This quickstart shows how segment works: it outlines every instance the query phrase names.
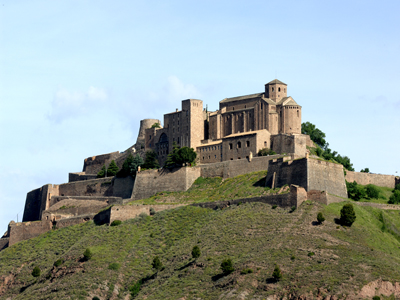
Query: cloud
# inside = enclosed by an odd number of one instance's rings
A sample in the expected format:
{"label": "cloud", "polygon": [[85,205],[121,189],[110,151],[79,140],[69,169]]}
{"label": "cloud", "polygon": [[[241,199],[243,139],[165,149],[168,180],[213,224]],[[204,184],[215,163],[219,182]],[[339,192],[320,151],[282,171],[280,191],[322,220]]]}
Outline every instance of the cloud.
{"label": "cloud", "polygon": [[177,101],[190,98],[200,98],[201,94],[196,87],[192,84],[184,84],[180,79],[175,76],[169,76],[167,80],[168,84],[166,88],[167,92],[167,96],[172,100]]}
{"label": "cloud", "polygon": [[51,110],[48,114],[48,118],[52,121],[56,123],[60,123],[66,119],[72,118],[89,112],[94,110],[99,107],[99,104],[104,104],[108,98],[107,92],[103,89],[90,86],[86,92],[78,91],[70,91],[64,88],[59,88],[55,94],[51,106],[52,106]]}

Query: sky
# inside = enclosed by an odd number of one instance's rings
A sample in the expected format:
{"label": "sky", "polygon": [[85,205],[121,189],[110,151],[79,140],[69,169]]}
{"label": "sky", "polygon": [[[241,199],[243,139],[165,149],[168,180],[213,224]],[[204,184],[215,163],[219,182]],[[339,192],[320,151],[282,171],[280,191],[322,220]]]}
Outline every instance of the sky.
{"label": "sky", "polygon": [[400,1],[341,1],[300,0],[288,1],[215,1],[151,1],[93,1],[78,0],[41,1],[0,0],[0,237],[10,221],[21,221],[27,192],[49,183],[60,184],[68,181],[68,173],[82,171],[84,159],[90,156],[125,150],[136,142],[140,120],[147,118],[163,119],[163,114],[181,107],[181,100],[195,98],[203,100],[209,111],[218,109],[218,104],[223,98],[263,92],[265,83],[277,78],[288,85],[288,92],[302,108],[302,121],[312,123],[325,133],[331,149],[349,157],[356,171],[368,167],[372,173],[400,175],[399,149],[400,145],[400,32]]}

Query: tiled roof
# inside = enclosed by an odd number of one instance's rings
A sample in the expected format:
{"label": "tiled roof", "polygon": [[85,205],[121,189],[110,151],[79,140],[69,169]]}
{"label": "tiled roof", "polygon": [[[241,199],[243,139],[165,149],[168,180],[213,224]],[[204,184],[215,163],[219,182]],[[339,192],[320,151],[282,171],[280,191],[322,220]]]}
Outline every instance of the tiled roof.
{"label": "tiled roof", "polygon": [[241,96],[229,98],[225,98],[224,100],[220,101],[220,103],[225,103],[237,101],[249,99],[252,99],[260,97],[265,93],[255,93],[257,94],[253,94]]}
{"label": "tiled roof", "polygon": [[266,84],[266,85],[273,84],[282,84],[287,86],[288,85],[284,83],[277,79],[275,79],[273,80]]}

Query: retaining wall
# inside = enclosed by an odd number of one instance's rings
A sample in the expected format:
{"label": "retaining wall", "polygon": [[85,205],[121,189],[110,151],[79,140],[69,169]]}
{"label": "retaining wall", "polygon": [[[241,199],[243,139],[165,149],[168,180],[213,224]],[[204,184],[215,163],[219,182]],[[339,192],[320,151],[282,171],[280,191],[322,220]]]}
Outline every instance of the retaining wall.
{"label": "retaining wall", "polygon": [[97,178],[97,174],[87,174],[84,172],[77,172],[73,173],[69,173],[69,178],[68,182],[82,181],[86,180],[90,180],[95,179]]}
{"label": "retaining wall", "polygon": [[9,237],[9,247],[16,243],[20,241],[29,239],[38,236],[52,229],[52,221],[36,221],[35,222],[31,222],[17,223],[11,222],[8,227]]}
{"label": "retaining wall", "polygon": [[137,173],[132,193],[132,199],[142,199],[150,197],[159,192],[167,191],[171,192],[184,191],[188,190],[196,179],[200,177],[201,171],[199,167],[183,167],[178,169],[173,169],[172,171],[166,170],[148,170]]}
{"label": "retaining wall", "polygon": [[352,182],[355,181],[359,184],[363,185],[372,184],[378,186],[385,187],[394,188],[396,183],[400,182],[400,178],[392,175],[375,174],[369,173],[346,171],[346,175],[345,178],[348,182]]}
{"label": "retaining wall", "polygon": [[113,196],[112,183],[112,176],[107,178],[102,178],[90,180],[72,182],[59,185],[59,194],[57,195],[64,196]]}

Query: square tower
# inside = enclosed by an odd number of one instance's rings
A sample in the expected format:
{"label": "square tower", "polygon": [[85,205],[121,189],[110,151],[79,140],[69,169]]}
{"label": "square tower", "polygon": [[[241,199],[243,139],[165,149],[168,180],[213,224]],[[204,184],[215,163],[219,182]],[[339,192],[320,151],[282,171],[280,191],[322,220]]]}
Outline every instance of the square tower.
{"label": "square tower", "polygon": [[276,102],[277,102],[283,98],[287,97],[287,84],[284,83],[276,79],[266,84],[265,85],[265,98],[268,98]]}

